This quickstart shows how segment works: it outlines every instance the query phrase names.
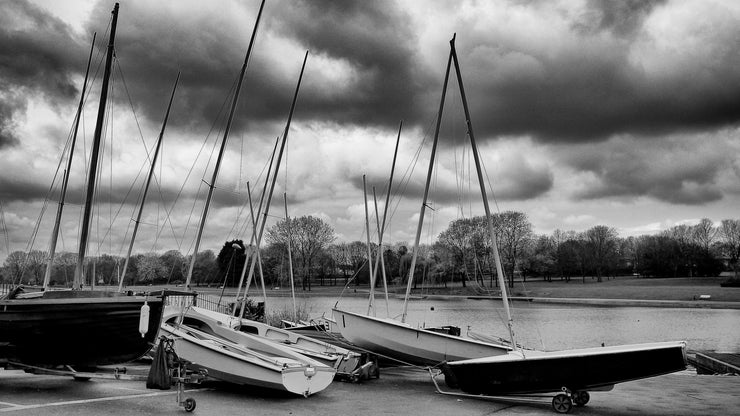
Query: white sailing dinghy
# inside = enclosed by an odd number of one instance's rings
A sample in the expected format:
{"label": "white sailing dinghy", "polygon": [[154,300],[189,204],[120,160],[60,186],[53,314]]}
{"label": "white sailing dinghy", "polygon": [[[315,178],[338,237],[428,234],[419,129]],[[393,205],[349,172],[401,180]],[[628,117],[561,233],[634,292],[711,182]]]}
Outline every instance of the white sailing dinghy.
{"label": "white sailing dinghy", "polygon": [[[433,366],[446,361],[476,358],[506,354],[512,347],[503,343],[485,342],[447,334],[420,327],[414,327],[406,323],[407,309],[411,291],[429,190],[433,171],[443,109],[444,105],[451,62],[451,57],[448,62],[436,126],[420,214],[404,300],[402,317],[400,322],[394,319],[377,317],[350,312],[336,307],[332,310],[337,324],[336,328],[347,341],[362,348],[390,358],[414,365]],[[371,282],[371,293],[375,283]],[[373,300],[371,295],[371,305]]]}
{"label": "white sailing dinghy", "polygon": [[[237,331],[208,315],[202,309],[185,304],[168,306],[161,327],[162,334],[171,339],[178,357],[188,362],[191,369],[206,370],[209,377],[236,384],[262,387],[285,391],[306,396],[322,391],[332,382],[336,370],[323,364],[263,338]],[[260,6],[246,56],[239,77],[214,170],[203,212],[186,281],[186,288],[190,287],[194,265],[219,169],[233,119],[240,92],[264,5],[264,0]],[[291,108],[292,113],[306,62],[305,58]]]}
{"label": "white sailing dinghy", "polygon": [[176,353],[189,362],[189,367],[195,370],[205,369],[210,378],[240,385],[256,386],[298,394],[306,397],[323,390],[332,383],[336,369],[300,354],[291,349],[258,336],[237,331],[219,321],[209,311],[194,307],[188,307],[184,311],[179,308],[166,307],[161,328],[163,334],[173,339]]}

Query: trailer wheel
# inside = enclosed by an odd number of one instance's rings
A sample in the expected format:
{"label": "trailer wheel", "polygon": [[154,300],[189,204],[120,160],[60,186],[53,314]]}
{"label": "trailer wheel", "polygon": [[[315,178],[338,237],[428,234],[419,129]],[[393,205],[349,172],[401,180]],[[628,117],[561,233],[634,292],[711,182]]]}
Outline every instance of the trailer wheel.
{"label": "trailer wheel", "polygon": [[563,414],[567,413],[571,410],[573,403],[570,397],[566,394],[560,393],[553,397],[552,402],[552,406],[555,412]]}
{"label": "trailer wheel", "polygon": [[183,404],[184,408],[187,412],[191,412],[195,410],[196,406],[196,401],[192,398],[187,398],[184,402]]}
{"label": "trailer wheel", "polygon": [[580,407],[584,406],[589,402],[590,398],[590,394],[586,391],[577,391],[573,393],[573,401],[576,406]]}
{"label": "trailer wheel", "polygon": [[73,376],[73,380],[79,382],[86,382],[92,379],[90,378],[92,377],[77,376]]}

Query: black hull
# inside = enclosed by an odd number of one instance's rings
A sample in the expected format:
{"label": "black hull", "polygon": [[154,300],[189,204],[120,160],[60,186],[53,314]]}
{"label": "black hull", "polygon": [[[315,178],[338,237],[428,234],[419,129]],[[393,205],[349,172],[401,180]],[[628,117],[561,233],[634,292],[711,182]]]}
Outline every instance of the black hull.
{"label": "black hull", "polygon": [[[163,310],[163,296],[137,296],[101,291],[53,291],[32,299],[0,299],[0,352],[0,357],[27,365],[46,367],[65,365],[81,368],[123,363],[140,358],[151,349],[159,328]],[[139,331],[140,313],[145,301],[150,308],[147,333],[143,338]]]}
{"label": "black hull", "polygon": [[657,376],[686,369],[684,343],[672,343],[663,347],[657,348],[653,347],[641,349],[636,346],[623,350],[605,348],[603,353],[591,351],[587,354],[579,355],[555,354],[516,360],[502,361],[469,360],[449,363],[447,367],[459,388],[468,393],[490,395],[539,393],[560,391],[564,386],[572,391],[597,389],[628,381]]}

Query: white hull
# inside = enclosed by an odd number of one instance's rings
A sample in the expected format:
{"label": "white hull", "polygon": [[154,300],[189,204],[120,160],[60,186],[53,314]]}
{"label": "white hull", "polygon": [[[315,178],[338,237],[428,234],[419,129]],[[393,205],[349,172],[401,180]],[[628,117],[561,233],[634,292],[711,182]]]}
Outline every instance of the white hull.
{"label": "white hull", "polygon": [[[193,307],[188,313],[192,318],[196,316],[203,321],[216,322],[219,327],[225,327],[234,330],[237,334],[244,333],[255,335],[276,343],[283,347],[332,367],[347,367],[349,364],[342,361],[351,361],[356,365],[360,357],[358,353],[303,335],[291,332],[284,329],[271,326],[264,323],[246,319],[241,319],[218,312]],[[231,331],[217,330],[218,335],[226,337],[238,343],[239,336],[233,336]]]}
{"label": "white hull", "polygon": [[511,349],[507,346],[483,342],[435,332],[420,328],[414,328],[409,325],[390,319],[384,319],[333,309],[334,317],[336,323],[334,327],[351,343],[367,350],[407,363],[418,365],[434,365],[447,361],[455,361],[506,354]]}
{"label": "white hull", "polygon": [[[168,308],[163,319],[162,330],[164,334],[174,340],[175,351],[179,357],[192,363],[193,367],[207,369],[209,377],[236,384],[256,386],[285,391],[306,396],[322,391],[332,382],[336,370],[272,342],[213,323],[209,325],[176,325],[179,314],[175,309]],[[189,314],[191,319],[199,314],[195,311],[186,314],[186,322]]]}

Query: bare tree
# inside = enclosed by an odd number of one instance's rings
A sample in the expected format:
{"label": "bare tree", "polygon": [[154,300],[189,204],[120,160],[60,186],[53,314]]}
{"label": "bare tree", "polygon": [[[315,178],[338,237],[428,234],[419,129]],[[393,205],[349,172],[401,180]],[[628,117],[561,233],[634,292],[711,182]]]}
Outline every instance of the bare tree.
{"label": "bare tree", "polygon": [[586,231],[585,236],[588,244],[589,252],[597,277],[597,282],[602,282],[602,278],[605,272],[610,270],[613,266],[618,256],[618,235],[616,229],[602,225],[598,225]]}
{"label": "bare tree", "polygon": [[521,255],[525,252],[525,249],[533,237],[532,226],[525,213],[511,211],[507,211],[502,213],[493,215],[500,250],[502,255],[506,273],[509,279],[509,287],[513,288],[514,282],[514,273]]}
{"label": "bare tree", "polygon": [[734,272],[734,278],[738,279],[738,269],[740,258],[740,220],[724,219],[726,220],[722,220],[718,230],[718,234],[722,241],[722,249],[729,260]]}
{"label": "bare tree", "polygon": [[139,258],[137,263],[138,269],[138,280],[142,283],[151,283],[161,279],[167,274],[167,267],[163,260],[155,253],[147,253]]}
{"label": "bare tree", "polygon": [[267,231],[267,241],[271,243],[285,243],[290,236],[290,241],[291,249],[295,251],[302,267],[303,272],[302,285],[305,291],[307,282],[309,292],[310,290],[310,274],[314,259],[322,249],[330,244],[336,239],[333,228],[325,222],[319,218],[311,216],[304,216],[280,221]]}
{"label": "bare tree", "polygon": [[712,221],[707,218],[703,218],[699,223],[691,228],[691,232],[694,242],[706,252],[709,252],[712,245],[716,240],[718,233],[718,229],[714,226]]}

